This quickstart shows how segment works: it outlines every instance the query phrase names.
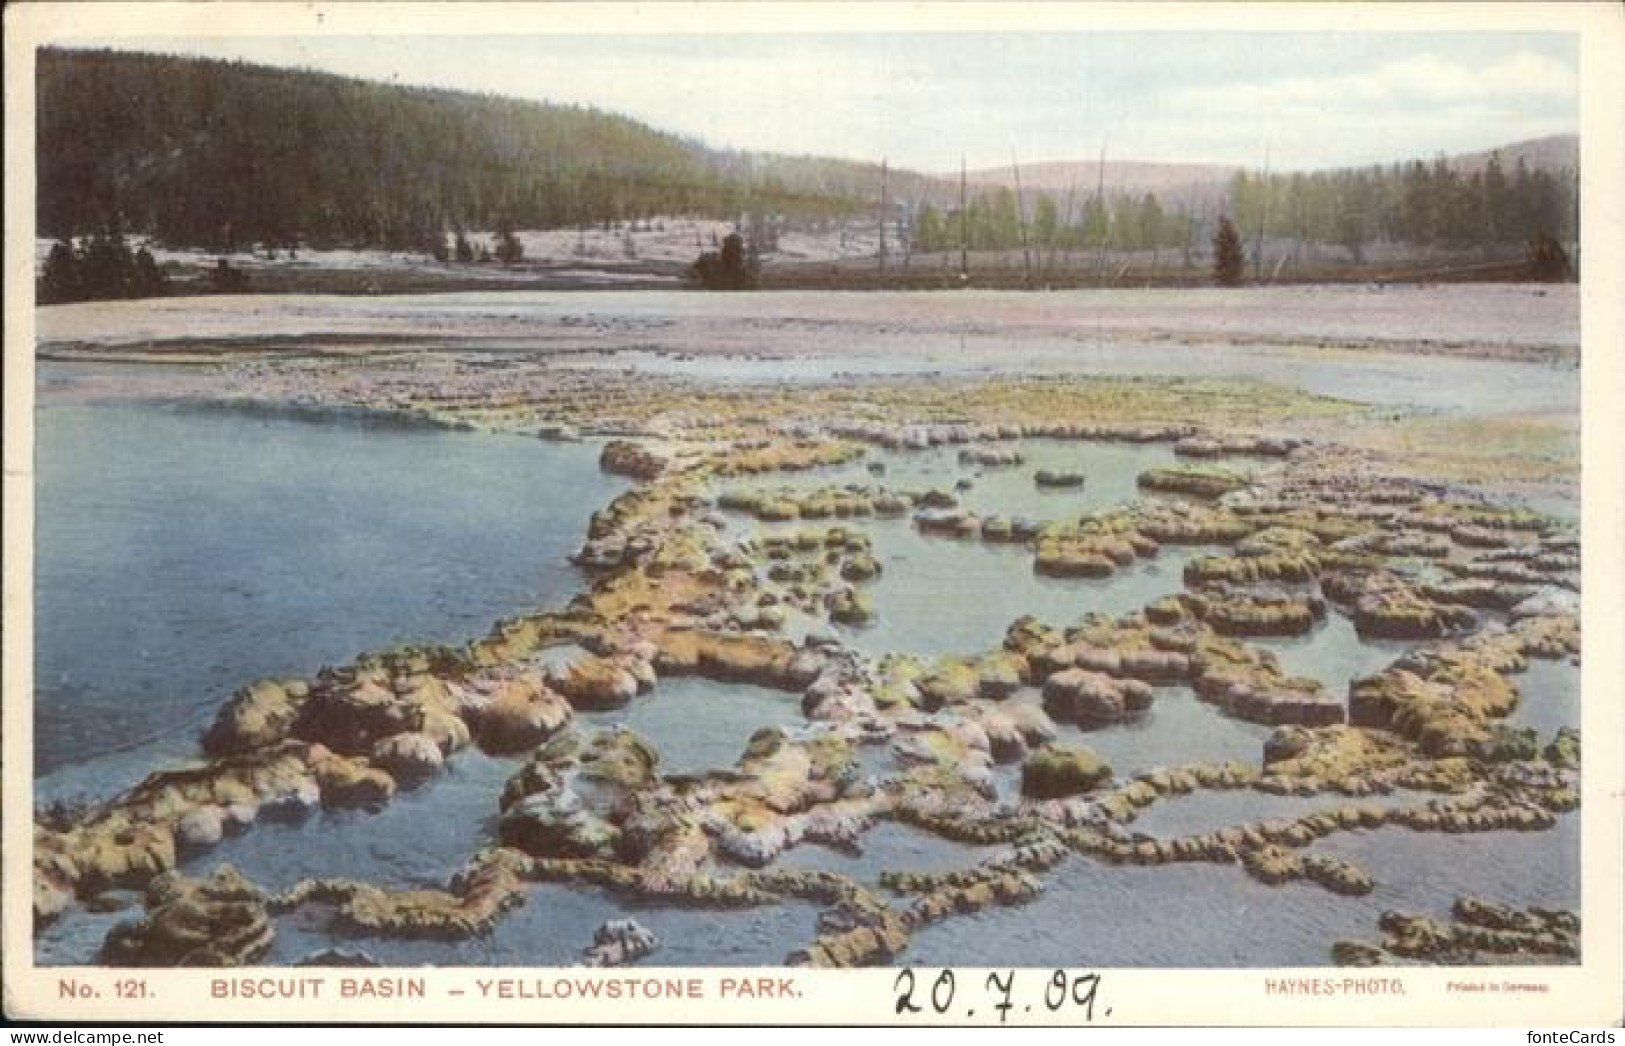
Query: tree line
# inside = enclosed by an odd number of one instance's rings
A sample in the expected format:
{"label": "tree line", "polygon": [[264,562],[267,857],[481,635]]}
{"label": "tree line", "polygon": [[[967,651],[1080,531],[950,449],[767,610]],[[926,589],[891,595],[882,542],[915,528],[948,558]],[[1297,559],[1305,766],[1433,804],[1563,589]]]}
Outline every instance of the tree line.
{"label": "tree line", "polygon": [[1194,208],[1188,199],[1166,204],[1154,193],[1094,193],[1079,202],[1074,193],[1030,192],[1020,197],[1008,187],[985,191],[968,200],[964,212],[923,202],[912,211],[908,229],[914,250],[1011,249],[1023,247],[1141,251],[1187,247],[1206,238],[1221,216],[1231,219],[1243,240],[1262,236],[1346,249],[1352,262],[1361,265],[1371,244],[1454,248],[1513,245],[1523,249],[1544,239],[1569,244],[1578,238],[1577,189],[1572,171],[1533,169],[1520,157],[1509,171],[1496,153],[1480,168],[1467,173],[1443,159],[1355,169],[1264,174],[1242,170],[1233,174],[1220,208]]}
{"label": "tree line", "polygon": [[963,241],[970,249],[1012,249],[1022,247],[1069,250],[1105,247],[1126,250],[1146,250],[1183,245],[1191,234],[1188,209],[1166,207],[1154,193],[1109,195],[1102,199],[1097,193],[1080,202],[1073,193],[1070,200],[1047,193],[1030,194],[1030,210],[1011,188],[1001,188],[969,198],[963,216],[955,209],[940,209],[925,201],[915,209],[910,228],[913,249],[925,252],[958,249]]}
{"label": "tree line", "polygon": [[83,238],[77,243],[69,239],[59,240],[49,249],[38,284],[38,300],[43,304],[115,298],[134,298],[158,296],[166,292],[168,281],[149,250],[143,246],[133,252],[120,233],[114,231]]}
{"label": "tree line", "polygon": [[1355,262],[1362,261],[1366,246],[1376,242],[1451,248],[1513,244],[1528,245],[1543,237],[1570,243],[1578,238],[1577,189],[1572,171],[1533,169],[1520,157],[1509,172],[1497,153],[1492,153],[1482,168],[1466,173],[1445,159],[1324,172],[1261,175],[1245,171],[1235,173],[1229,189],[1230,214],[1245,233],[1265,229],[1269,235],[1346,248]]}
{"label": "tree line", "polygon": [[[86,237],[60,239],[50,247],[36,283],[36,296],[38,304],[55,304],[84,301],[157,297],[171,292],[171,281],[146,245],[132,249],[117,225]],[[218,259],[201,286],[216,293],[233,293],[248,290],[248,275],[222,258]]]}

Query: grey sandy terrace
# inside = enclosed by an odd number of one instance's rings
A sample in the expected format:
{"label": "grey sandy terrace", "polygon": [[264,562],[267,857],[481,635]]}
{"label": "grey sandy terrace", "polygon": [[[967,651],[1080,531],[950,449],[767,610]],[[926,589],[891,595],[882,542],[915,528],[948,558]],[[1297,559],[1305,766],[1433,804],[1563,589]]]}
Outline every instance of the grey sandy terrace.
{"label": "grey sandy terrace", "polygon": [[[576,569],[541,605],[518,605],[484,631],[387,644],[340,664],[235,681],[208,704],[191,762],[157,759],[92,801],[39,810],[35,840],[37,950],[52,960],[139,964],[293,962],[342,947],[384,962],[877,964],[949,953],[960,963],[1064,954],[1071,920],[1089,918],[1125,966],[1573,961],[1578,957],[1579,539],[1571,521],[1487,490],[1460,448],[1411,461],[1380,434],[1408,424],[1478,426],[1483,452],[1562,493],[1577,461],[1560,453],[1579,390],[1574,289],[1465,287],[1000,295],[627,294],[179,300],[62,307],[40,314],[41,355],[41,410],[119,410],[126,374],[143,397],[213,403],[234,419],[293,406],[335,424],[350,410],[436,425],[435,440],[505,439],[479,484],[540,483],[513,511],[591,510],[566,543]],[[345,482],[328,511],[397,494],[404,555],[431,561],[480,492],[451,469],[430,484]],[[1220,919],[1214,932],[1139,934],[1136,927],[1196,924],[1198,912],[1270,911],[1263,931]],[[533,571],[524,542],[495,530],[487,558]],[[178,349],[193,367],[97,361]],[[740,381],[741,352],[781,367]],[[1426,389],[1391,388],[1410,365],[1429,375]]]}
{"label": "grey sandy terrace", "polygon": [[965,355],[987,364],[1067,368],[1066,355],[1093,344],[1333,347],[1572,361],[1579,351],[1578,287],[1571,285],[1474,285],[1418,286],[1324,285],[1226,289],[1079,290],[1034,295],[1017,292],[762,292],[746,296],[708,295],[684,291],[467,293],[393,297],[276,296],[175,298],[153,301],[80,304],[43,310],[37,317],[37,343],[43,352],[121,348],[181,349],[189,342],[220,348],[334,343],[349,346],[408,344],[422,348],[480,344],[563,351],[640,348],[697,354],[750,352],[778,356]]}

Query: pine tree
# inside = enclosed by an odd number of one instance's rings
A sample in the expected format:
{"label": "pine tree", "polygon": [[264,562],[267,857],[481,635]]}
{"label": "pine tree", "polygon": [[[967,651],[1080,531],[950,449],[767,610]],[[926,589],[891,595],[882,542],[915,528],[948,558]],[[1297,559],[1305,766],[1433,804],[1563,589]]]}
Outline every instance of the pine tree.
{"label": "pine tree", "polygon": [[1060,225],[1060,215],[1057,205],[1048,193],[1039,196],[1035,205],[1033,224],[1034,233],[1033,238],[1036,243],[1046,246],[1054,242]]}
{"label": "pine tree", "polygon": [[1140,203],[1137,218],[1137,246],[1143,249],[1148,248],[1154,251],[1160,247],[1163,239],[1165,220],[1164,212],[1156,196],[1152,193],[1146,193]]}
{"label": "pine tree", "polygon": [[511,221],[504,219],[499,222],[495,242],[495,256],[503,265],[511,265],[522,259],[524,251],[522,245],[515,234]]}
{"label": "pine tree", "polygon": [[134,275],[133,292],[135,297],[146,297],[161,296],[167,292],[167,276],[158,266],[154,257],[148,248],[144,245],[136,251],[134,258]]}
{"label": "pine tree", "polygon": [[1529,278],[1542,282],[1560,282],[1571,278],[1572,271],[1569,259],[1561,244],[1550,233],[1540,232],[1527,247],[1527,262]]}
{"label": "pine tree", "polygon": [[64,238],[53,245],[47,257],[42,275],[39,298],[41,304],[63,303],[79,300],[82,294],[82,278],[78,257],[71,243]]}
{"label": "pine tree", "polygon": [[1508,198],[1508,185],[1498,152],[1493,152],[1488,159],[1484,173],[1483,222],[1483,236],[1486,241],[1492,243],[1504,241],[1510,224],[1506,214]]}
{"label": "pine tree", "polygon": [[914,223],[912,239],[913,249],[929,252],[943,249],[946,245],[946,236],[945,225],[939,212],[928,203],[923,203],[920,207]]}
{"label": "pine tree", "polygon": [[1105,245],[1109,229],[1109,216],[1104,202],[1096,196],[1087,202],[1084,209],[1083,224],[1084,243],[1088,246],[1101,247]]}
{"label": "pine tree", "polygon": [[1220,217],[1218,229],[1213,240],[1215,281],[1222,286],[1232,287],[1241,285],[1245,262],[1240,236],[1235,227],[1227,217]]}
{"label": "pine tree", "polygon": [[744,240],[737,232],[732,232],[722,239],[719,252],[703,252],[689,270],[690,277],[707,289],[714,290],[741,290],[753,288],[757,281],[757,266],[747,259]]}
{"label": "pine tree", "polygon": [[134,260],[123,234],[121,223],[115,220],[87,240],[79,255],[79,269],[83,296],[87,301],[134,297]]}
{"label": "pine tree", "polygon": [[1013,248],[1020,243],[1021,233],[1020,212],[1014,192],[1002,187],[995,191],[988,216],[990,246],[999,249]]}

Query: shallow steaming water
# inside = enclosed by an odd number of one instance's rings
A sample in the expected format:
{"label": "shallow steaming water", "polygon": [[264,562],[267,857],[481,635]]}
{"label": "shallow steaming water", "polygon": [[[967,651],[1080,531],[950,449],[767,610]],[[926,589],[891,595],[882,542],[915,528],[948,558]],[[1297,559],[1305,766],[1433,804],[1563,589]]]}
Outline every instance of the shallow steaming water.
{"label": "shallow steaming water", "polygon": [[[558,605],[581,585],[565,558],[583,537],[587,516],[625,487],[596,469],[597,447],[329,420],[320,424],[227,411],[122,405],[45,407],[38,412],[36,790],[42,798],[111,794],[162,762],[194,754],[197,731],[232,689],[269,674],[301,675],[394,642],[465,641],[517,609]],[[1236,868],[1113,868],[1070,856],[1031,905],[947,920],[918,932],[904,960],[912,963],[1151,966],[1324,965],[1338,937],[1375,938],[1379,912],[1392,907],[1443,915],[1459,893],[1518,904],[1578,905],[1578,817],[1564,816],[1555,832],[1446,836],[1396,829],[1336,834],[1311,848],[1350,859],[1378,880],[1370,898],[1343,899],[1312,885],[1261,886]],[[1091,612],[1126,613],[1180,587],[1183,562],[1205,550],[1169,548],[1105,581],[1044,579],[1032,574],[1030,549],[920,535],[906,520],[847,522],[869,533],[885,572],[870,588],[879,619],[870,628],[840,629],[843,640],[868,653],[969,654],[998,646],[1011,620],[1025,613],[1064,626]],[[358,949],[385,963],[540,965],[575,963],[601,922],[632,914],[662,940],[651,964],[775,964],[816,937],[818,907],[795,901],[735,912],[692,911],[631,901],[594,888],[542,885],[486,938],[456,943],[343,938],[318,907],[279,920],[271,963],[289,963],[329,946]],[[320,812],[298,822],[267,821],[182,864],[191,875],[231,862],[270,890],[313,876],[355,876],[396,888],[440,886],[492,837],[501,785],[520,763],[467,751],[452,758],[445,776],[402,794],[381,811]],[[962,500],[973,511],[1061,520],[1134,498],[1136,474],[1172,459],[1166,447],[1028,442],[1025,466],[993,470],[959,465],[956,448],[878,456],[887,473],[873,477],[864,462],[792,478],[795,485],[855,482],[915,489],[973,479]],[[797,694],[673,678],[619,711],[581,715],[583,729],[625,724],[658,744],[662,773],[694,773],[734,765],[757,728],[802,722]],[[1164,687],[1141,720],[1095,732],[1062,725],[1063,739],[1092,746],[1125,778],[1144,770],[1231,759],[1257,763],[1268,728],[1224,718],[1181,687]],[[781,858],[787,866],[835,869],[872,884],[884,869],[946,870],[982,861],[999,849],[955,844],[899,824],[871,828],[856,855],[803,844]],[[1365,644],[1337,612],[1306,638],[1266,641],[1290,671],[1318,677],[1336,692],[1402,654],[1406,644]],[[1240,791],[1169,799],[1144,812],[1131,830],[1173,836],[1336,804]],[[1538,661],[1516,681],[1525,698],[1513,721],[1549,734],[1579,720],[1577,665]],[[89,962],[110,926],[140,909],[109,913],[75,910],[37,936],[37,962]],[[1088,477],[1083,491],[1038,491],[1030,477],[1036,467],[1077,468]],[[1015,797],[1020,767],[996,769],[1001,796]],[[733,517],[736,534],[758,529]]]}
{"label": "shallow steaming water", "polygon": [[[150,405],[46,407],[37,411],[35,770],[41,794],[102,794],[131,783],[131,770],[194,750],[197,731],[233,689],[269,675],[306,675],[366,651],[404,642],[460,642],[482,634],[501,616],[564,601],[581,583],[566,557],[583,539],[587,517],[626,485],[598,471],[595,446],[334,420],[316,424],[239,412]],[[83,769],[97,757],[108,757],[103,775]],[[140,759],[117,757],[140,746]]]}

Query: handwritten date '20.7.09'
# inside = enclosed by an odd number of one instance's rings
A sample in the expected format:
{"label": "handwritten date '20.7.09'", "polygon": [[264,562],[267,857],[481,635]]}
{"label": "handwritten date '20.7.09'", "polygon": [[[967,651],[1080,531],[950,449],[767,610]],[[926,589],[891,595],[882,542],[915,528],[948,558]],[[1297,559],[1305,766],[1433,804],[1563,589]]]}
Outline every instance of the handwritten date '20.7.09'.
{"label": "handwritten date '20.7.09'", "polygon": [[[972,1001],[970,992],[961,990],[960,980],[952,969],[942,969],[933,980],[911,968],[903,968],[892,986],[897,994],[895,1012],[900,1015],[927,1014],[974,1019],[979,1005],[987,1007],[998,1014],[999,1024],[1035,1011],[1053,1013],[1066,1012],[1068,1017],[1087,1022],[1095,1021],[1102,978],[1100,974],[1054,970],[1044,979],[1041,988],[1034,983],[1039,975],[1026,974],[1019,984],[1016,970],[994,971],[986,975],[980,998]],[[1109,1017],[1112,1011],[1107,1007],[1100,1010],[1100,1016]]]}

